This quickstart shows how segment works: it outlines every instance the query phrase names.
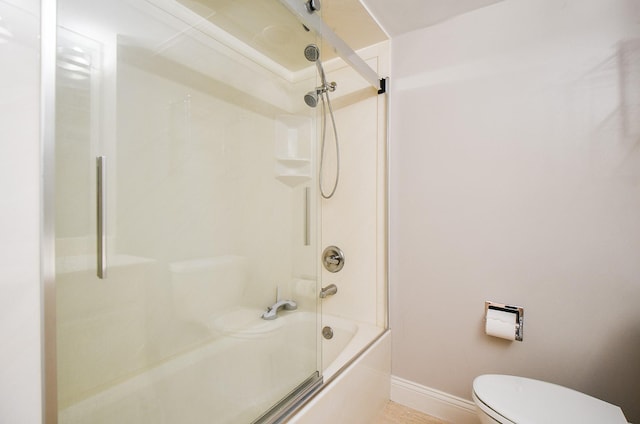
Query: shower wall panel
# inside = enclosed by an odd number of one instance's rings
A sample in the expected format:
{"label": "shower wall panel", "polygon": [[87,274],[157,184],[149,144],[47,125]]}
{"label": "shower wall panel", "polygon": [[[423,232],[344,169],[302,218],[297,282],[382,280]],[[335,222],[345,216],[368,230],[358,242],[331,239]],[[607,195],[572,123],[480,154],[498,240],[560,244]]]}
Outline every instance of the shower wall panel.
{"label": "shower wall panel", "polygon": [[42,417],[41,383],[40,274],[39,232],[40,228],[40,92],[40,54],[39,49],[40,27],[40,2],[33,0],[0,1],[0,88],[3,97],[0,103],[0,216],[0,334],[3,343],[0,351],[0,423],[39,423]]}
{"label": "shower wall panel", "polygon": [[[123,62],[119,62],[118,93],[117,185],[125,189],[118,199],[116,249],[127,250],[130,254],[157,259],[167,263],[196,258],[235,255],[246,257],[250,266],[246,302],[261,307],[276,294],[262,291],[264,280],[287,282],[291,279],[292,257],[292,198],[290,188],[277,181],[272,174],[275,164],[274,145],[275,119],[255,112],[240,104],[227,102],[190,83],[188,69],[173,73],[173,80],[153,71],[153,58],[149,58],[150,64],[146,69]],[[264,252],[264,247],[280,253],[278,262]],[[139,99],[145,99],[141,108]]]}
{"label": "shower wall panel", "polygon": [[[334,283],[338,286],[338,294],[323,301],[323,313],[328,313],[384,327],[386,318],[386,176],[386,146],[385,97],[380,95],[352,69],[338,60],[327,63],[327,77],[329,81],[336,81],[338,89],[331,95],[340,141],[340,183],[333,198],[322,201],[322,246],[337,245],[345,252],[345,267],[335,274],[322,270],[323,284]],[[388,68],[388,43],[384,42],[358,52],[381,75],[386,75]],[[327,151],[324,168],[324,181],[334,181],[335,153],[332,136],[327,140]]]}

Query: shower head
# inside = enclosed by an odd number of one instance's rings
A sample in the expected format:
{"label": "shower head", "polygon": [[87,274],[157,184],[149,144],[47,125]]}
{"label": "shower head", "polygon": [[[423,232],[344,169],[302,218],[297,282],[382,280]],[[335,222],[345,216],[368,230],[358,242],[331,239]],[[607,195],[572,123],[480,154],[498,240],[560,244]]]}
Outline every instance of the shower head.
{"label": "shower head", "polygon": [[314,108],[317,106],[318,100],[318,94],[317,90],[315,90],[309,92],[305,94],[304,99],[305,103],[310,107]]}
{"label": "shower head", "polygon": [[310,44],[306,46],[304,50],[304,54],[306,59],[311,62],[315,62],[319,60],[320,56],[320,52],[318,46],[314,44]]}
{"label": "shower head", "polygon": [[308,44],[304,50],[304,54],[306,59],[311,62],[315,62],[319,73],[321,78],[322,85],[327,86],[325,73],[320,60],[320,52],[318,46],[315,44]]}

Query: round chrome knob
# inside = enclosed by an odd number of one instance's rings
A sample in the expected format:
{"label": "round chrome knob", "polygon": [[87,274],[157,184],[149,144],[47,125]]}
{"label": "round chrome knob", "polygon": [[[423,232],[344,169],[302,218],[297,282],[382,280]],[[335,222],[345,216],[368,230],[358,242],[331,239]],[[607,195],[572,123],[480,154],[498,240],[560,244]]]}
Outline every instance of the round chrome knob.
{"label": "round chrome knob", "polygon": [[344,254],[341,249],[335,246],[329,246],[323,251],[322,258],[324,267],[330,272],[334,273],[340,271],[344,267],[345,259]]}

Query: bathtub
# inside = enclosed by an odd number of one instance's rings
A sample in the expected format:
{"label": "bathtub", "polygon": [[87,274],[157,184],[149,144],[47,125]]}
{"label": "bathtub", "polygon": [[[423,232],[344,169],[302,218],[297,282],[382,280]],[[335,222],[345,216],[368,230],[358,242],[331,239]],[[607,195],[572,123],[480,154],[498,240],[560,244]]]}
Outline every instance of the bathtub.
{"label": "bathtub", "polygon": [[[328,368],[330,372],[334,369],[338,372],[325,379],[325,383],[319,391],[288,420],[286,424],[322,424],[326,423],[341,424],[369,424],[376,421],[378,415],[386,405],[390,397],[391,363],[391,340],[390,331],[381,332],[378,328],[378,335],[374,342],[358,337],[358,332]],[[374,329],[365,325],[358,330],[374,332]],[[356,358],[346,354],[351,348],[355,352]],[[364,342],[364,350],[358,350]],[[342,365],[343,358],[348,360]]]}
{"label": "bathtub", "polygon": [[323,340],[322,347],[322,355],[323,373],[324,381],[327,382],[333,378],[373,341],[381,334],[383,330],[376,326],[369,324],[356,322],[346,319],[334,316],[327,315],[322,317],[322,326],[330,326],[333,330],[333,338],[327,340]]}
{"label": "bathtub", "polygon": [[[207,422],[248,424],[287,394],[291,389],[314,373],[318,366],[315,352],[317,333],[309,334],[310,326],[318,327],[315,314],[302,311],[283,312],[276,320],[266,321],[259,318],[262,311],[238,308],[211,320],[210,327],[215,337],[212,341],[89,394],[59,411],[60,424],[154,423],[200,423]],[[330,340],[323,340],[321,362],[325,381],[331,381],[352,361],[353,357],[382,332],[379,328],[356,323],[337,317],[324,316],[321,325],[333,327],[334,337]],[[238,377],[239,369],[245,377]]]}

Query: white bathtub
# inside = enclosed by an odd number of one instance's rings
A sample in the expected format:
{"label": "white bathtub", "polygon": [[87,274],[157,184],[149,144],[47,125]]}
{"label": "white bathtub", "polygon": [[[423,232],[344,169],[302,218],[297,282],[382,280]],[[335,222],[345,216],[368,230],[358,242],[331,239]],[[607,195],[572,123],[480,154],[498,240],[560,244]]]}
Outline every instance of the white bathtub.
{"label": "white bathtub", "polygon": [[[203,346],[182,354],[128,378],[89,394],[82,399],[59,411],[59,423],[64,424],[90,423],[94,424],[195,423],[249,423],[285,395],[291,388],[311,375],[318,368],[314,350],[318,339],[316,332],[310,333],[310,327],[318,328],[315,314],[299,311],[285,312],[274,321],[264,321],[259,318],[261,310],[238,309],[226,315],[212,318],[211,330],[219,336]],[[336,317],[324,317],[321,324],[333,327],[334,337],[330,340],[323,340],[322,365],[325,381],[330,379],[381,332],[379,328],[358,324]]]}
{"label": "white bathtub", "polygon": [[384,331],[380,328],[369,324],[360,323],[334,316],[322,316],[322,326],[329,326],[333,329],[334,335],[332,339],[328,340],[323,340],[322,347],[322,353],[323,375],[325,381],[329,381],[339,371],[370,344],[374,340]]}
{"label": "white bathtub", "polygon": [[[286,424],[369,424],[376,421],[376,417],[385,406],[390,397],[391,362],[390,355],[390,332],[385,332],[374,343],[370,345],[353,361],[349,361],[348,365],[323,386],[321,390],[312,398],[293,416],[288,420]],[[355,347],[355,339],[352,347]]]}

